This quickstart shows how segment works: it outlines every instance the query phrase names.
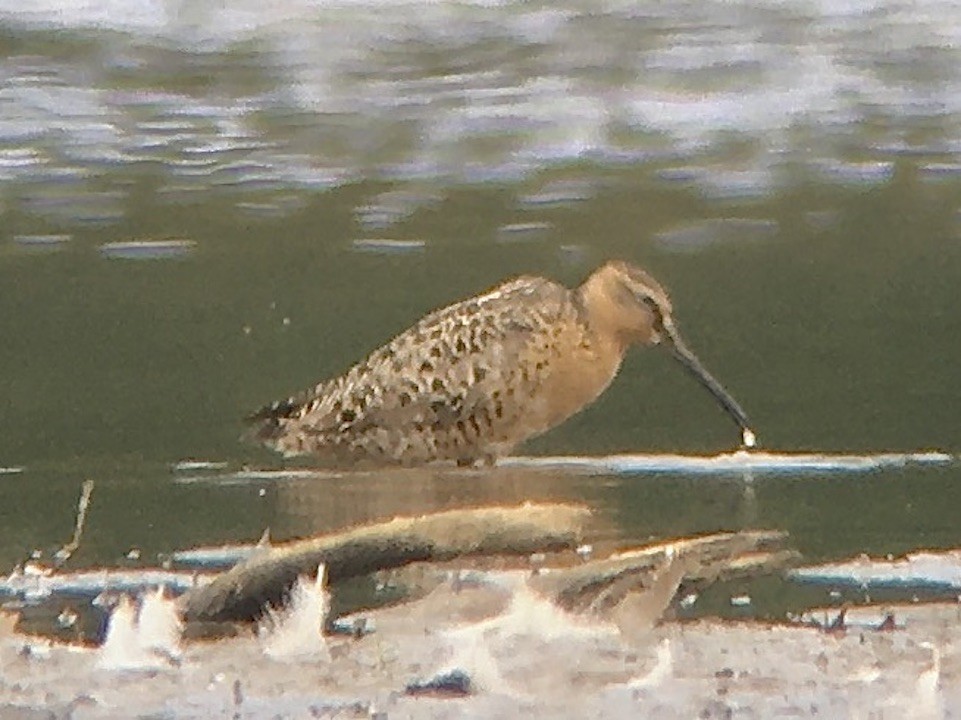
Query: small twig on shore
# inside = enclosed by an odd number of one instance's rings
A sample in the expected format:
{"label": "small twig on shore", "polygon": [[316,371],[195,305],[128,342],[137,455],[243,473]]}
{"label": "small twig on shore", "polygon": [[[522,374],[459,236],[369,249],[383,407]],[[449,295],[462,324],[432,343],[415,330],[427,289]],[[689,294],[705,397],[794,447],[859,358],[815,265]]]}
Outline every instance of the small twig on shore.
{"label": "small twig on shore", "polygon": [[78,502],[76,521],[73,537],[70,542],[66,544],[57,551],[54,556],[54,566],[58,568],[66,562],[78,548],[82,535],[86,516],[94,486],[94,481],[90,480],[85,480],[82,485],[80,498]]}

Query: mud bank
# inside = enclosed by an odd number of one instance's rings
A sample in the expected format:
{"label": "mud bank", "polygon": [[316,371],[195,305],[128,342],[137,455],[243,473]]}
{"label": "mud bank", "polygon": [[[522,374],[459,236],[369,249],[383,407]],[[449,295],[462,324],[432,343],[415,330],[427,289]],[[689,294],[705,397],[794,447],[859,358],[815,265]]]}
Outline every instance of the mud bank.
{"label": "mud bank", "polygon": [[[641,621],[633,630],[565,613],[526,589],[517,573],[493,575],[456,576],[417,602],[364,614],[371,632],[360,637],[333,637],[267,653],[270,639],[262,632],[216,641],[186,643],[175,653],[158,653],[124,667],[123,653],[105,664],[103,649],[53,645],[5,630],[0,639],[0,717],[35,718],[218,718],[375,717],[379,718],[654,717],[658,718],[885,717],[943,718],[961,714],[960,607],[949,603],[849,610],[845,628],[832,631],[810,625],[770,625],[757,622],[664,622],[654,628]],[[410,685],[453,670],[462,670],[460,685],[447,692],[410,694]],[[878,630],[878,620],[891,612],[895,629]],[[834,609],[809,617],[831,620],[838,614]]]}

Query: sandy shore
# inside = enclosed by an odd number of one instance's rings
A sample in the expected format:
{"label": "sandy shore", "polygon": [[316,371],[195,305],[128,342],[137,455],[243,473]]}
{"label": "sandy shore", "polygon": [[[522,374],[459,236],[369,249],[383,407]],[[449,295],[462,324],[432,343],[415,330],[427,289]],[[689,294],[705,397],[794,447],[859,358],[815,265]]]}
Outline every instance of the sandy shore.
{"label": "sandy shore", "polygon": [[[652,629],[641,624],[633,632],[565,614],[523,589],[515,579],[503,577],[472,583],[446,583],[418,602],[365,614],[375,631],[360,638],[334,637],[322,641],[303,628],[287,626],[287,640],[249,635],[216,641],[183,643],[172,652],[106,656],[102,649],[52,645],[5,629],[0,640],[0,718],[310,718],[314,717],[465,718],[767,718],[778,717],[861,718],[936,718],[961,716],[959,606],[945,604],[851,609],[845,631],[831,632],[804,626],[773,626],[757,622],[665,622]],[[457,668],[470,678],[470,693],[462,697],[414,696],[404,691],[411,682]],[[877,621],[890,608],[898,622],[895,630],[877,630]]]}

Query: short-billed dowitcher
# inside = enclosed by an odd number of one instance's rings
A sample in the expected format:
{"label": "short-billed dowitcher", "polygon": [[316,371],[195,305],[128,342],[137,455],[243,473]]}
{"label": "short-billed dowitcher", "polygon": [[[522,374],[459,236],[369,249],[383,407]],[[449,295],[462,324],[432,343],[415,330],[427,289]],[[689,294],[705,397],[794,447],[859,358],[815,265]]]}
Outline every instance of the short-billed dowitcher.
{"label": "short-billed dowitcher", "polygon": [[631,344],[663,345],[708,389],[741,428],[744,445],[753,446],[754,438],[743,410],[684,344],[673,322],[671,302],[661,285],[642,269],[622,261],[612,261],[595,270],[578,288],[570,289],[542,277],[523,276],[508,281],[487,292],[434,311],[343,374],[292,397],[267,406],[248,418],[254,438],[287,455],[309,454],[335,464],[419,465],[435,461],[454,461],[460,465],[493,462],[523,442],[559,424],[594,401],[612,382]]}

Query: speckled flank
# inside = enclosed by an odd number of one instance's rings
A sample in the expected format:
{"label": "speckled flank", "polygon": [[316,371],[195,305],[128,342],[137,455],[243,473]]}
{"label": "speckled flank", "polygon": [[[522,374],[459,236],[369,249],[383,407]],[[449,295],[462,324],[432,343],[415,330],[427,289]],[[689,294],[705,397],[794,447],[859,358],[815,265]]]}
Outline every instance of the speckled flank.
{"label": "speckled flank", "polygon": [[595,400],[614,379],[627,348],[634,342],[657,343],[670,323],[670,303],[664,290],[644,271],[623,262],[610,262],[596,271],[574,291],[544,278],[524,276],[505,282],[486,293],[433,312],[343,374],[291,398],[267,406],[249,418],[257,440],[287,455],[312,454],[327,462],[345,465],[356,463],[415,465],[447,460],[463,465],[492,462],[520,443],[555,426]]}

